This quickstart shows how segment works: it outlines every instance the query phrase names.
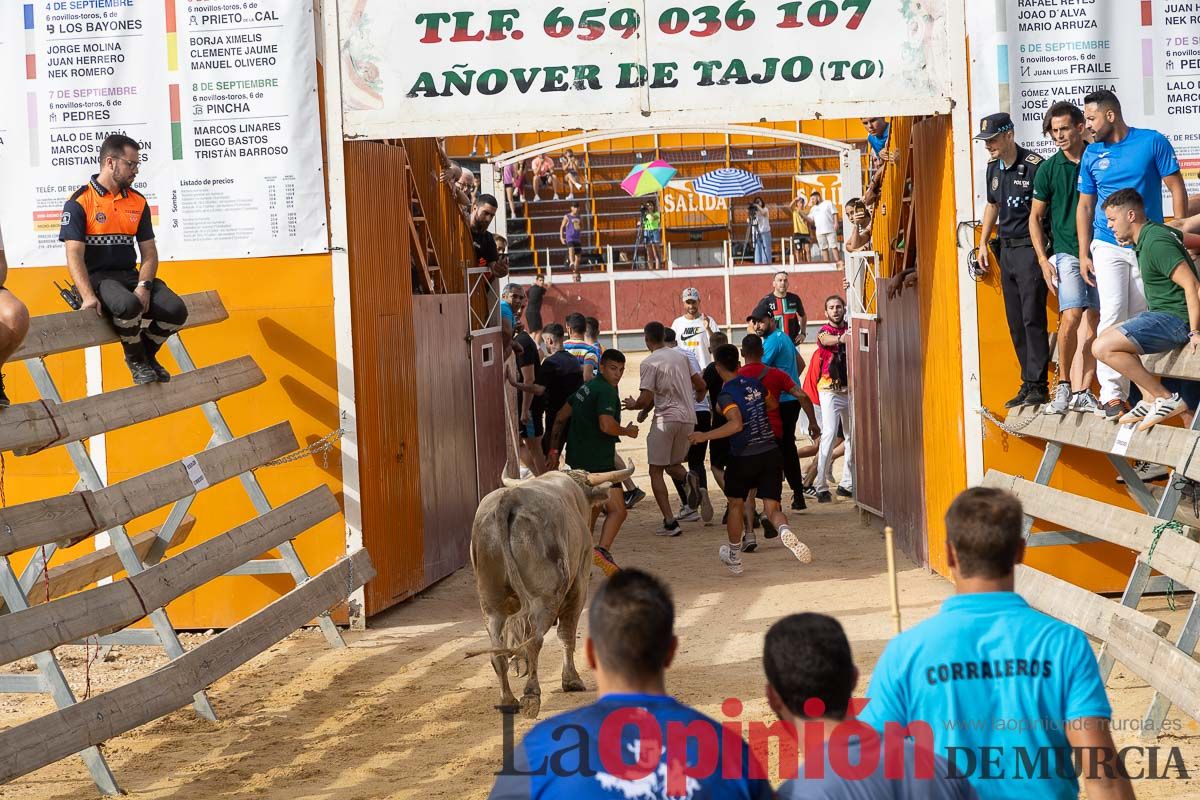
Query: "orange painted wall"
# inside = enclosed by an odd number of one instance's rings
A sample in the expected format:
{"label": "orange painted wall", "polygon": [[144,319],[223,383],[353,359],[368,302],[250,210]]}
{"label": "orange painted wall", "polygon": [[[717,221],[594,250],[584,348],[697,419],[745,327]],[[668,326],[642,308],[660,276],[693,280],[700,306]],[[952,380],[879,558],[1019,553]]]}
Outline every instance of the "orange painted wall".
{"label": "orange painted wall", "polygon": [[[218,403],[236,437],[284,420],[290,421],[301,445],[323,436],[339,425],[330,258],[326,255],[277,258],[163,263],[159,275],[181,294],[216,288],[231,316],[227,322],[182,333],[194,361],[202,367],[244,355],[252,356],[266,375],[266,383]],[[107,434],[109,482],[123,480],[203,449],[212,433],[199,409],[192,409]],[[176,628],[226,627],[242,619],[293,587],[289,575],[221,577],[170,605],[168,611]],[[9,504],[70,492],[76,477],[63,447],[25,458],[8,457],[5,483]],[[340,451],[332,450],[327,465],[312,457],[257,472],[268,499],[277,506],[324,482],[342,499]],[[190,509],[198,523],[184,546],[192,546],[256,516],[239,481],[235,480],[201,491]],[[11,269],[7,285],[28,303],[34,315],[66,310],[50,282],[65,277],[65,268]],[[346,548],[341,515],[302,534],[295,543],[310,574],[329,566]],[[54,356],[48,363],[66,401],[85,395],[83,353]],[[108,391],[131,385],[118,345],[103,348],[104,389]],[[6,367],[10,396],[18,403],[35,395],[23,364]],[[168,508],[132,522],[127,529],[134,534],[163,521]],[[51,567],[89,550],[92,544],[86,542],[51,559]],[[163,361],[173,373],[177,367],[164,348]]]}

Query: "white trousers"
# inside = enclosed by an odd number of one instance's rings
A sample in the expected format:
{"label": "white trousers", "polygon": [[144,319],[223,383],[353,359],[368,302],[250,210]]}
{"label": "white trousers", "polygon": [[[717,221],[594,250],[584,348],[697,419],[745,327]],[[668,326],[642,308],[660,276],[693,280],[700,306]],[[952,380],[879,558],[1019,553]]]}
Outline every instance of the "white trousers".
{"label": "white trousers", "polygon": [[[1094,276],[1100,300],[1098,334],[1147,310],[1142,278],[1133,250],[1094,239],[1090,247],[1094,268]],[[1127,399],[1129,391],[1129,381],[1121,377],[1117,371],[1099,361],[1096,369],[1100,390],[1100,402],[1104,403],[1114,399]]]}
{"label": "white trousers", "polygon": [[845,437],[845,447],[843,471],[840,486],[848,491],[853,491],[852,428],[848,393],[823,390],[819,390],[819,396],[822,420],[817,472],[814,482],[814,487],[817,492],[825,492],[829,490],[829,477],[833,460],[831,456],[836,440],[839,420],[842,426]]}

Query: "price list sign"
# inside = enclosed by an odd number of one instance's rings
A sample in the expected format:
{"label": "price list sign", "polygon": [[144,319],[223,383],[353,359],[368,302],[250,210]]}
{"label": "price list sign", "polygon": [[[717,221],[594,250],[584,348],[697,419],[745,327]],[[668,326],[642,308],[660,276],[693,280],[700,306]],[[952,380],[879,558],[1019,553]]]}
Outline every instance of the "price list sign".
{"label": "price list sign", "polygon": [[328,250],[316,84],[312,2],[289,0],[44,0],[0,6],[0,100],[5,107],[25,112],[18,125],[8,114],[0,126],[0,160],[12,184],[0,203],[0,222],[10,264],[23,267],[64,263],[58,228],[62,203],[98,169],[98,149],[106,136],[120,132],[140,142],[142,165],[135,187],[149,199],[161,257],[172,260],[300,254]]}

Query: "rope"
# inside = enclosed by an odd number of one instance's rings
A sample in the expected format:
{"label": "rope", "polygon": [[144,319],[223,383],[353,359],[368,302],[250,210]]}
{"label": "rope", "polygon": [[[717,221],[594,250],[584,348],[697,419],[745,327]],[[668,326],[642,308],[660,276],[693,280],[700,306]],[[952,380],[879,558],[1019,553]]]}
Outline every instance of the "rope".
{"label": "rope", "polygon": [[[1167,520],[1153,528],[1153,538],[1146,554],[1146,566],[1151,566],[1152,559],[1159,540],[1165,531],[1170,530],[1178,534],[1183,535],[1183,527],[1181,523],[1175,520]],[[1167,596],[1169,610],[1176,611],[1175,595],[1173,579],[1168,578]]]}
{"label": "rope", "polygon": [[280,465],[296,461],[312,455],[322,455],[322,468],[328,469],[328,452],[334,448],[334,443],[339,440],[346,432],[344,428],[339,427],[307,446],[287,455],[265,462],[254,470]]}

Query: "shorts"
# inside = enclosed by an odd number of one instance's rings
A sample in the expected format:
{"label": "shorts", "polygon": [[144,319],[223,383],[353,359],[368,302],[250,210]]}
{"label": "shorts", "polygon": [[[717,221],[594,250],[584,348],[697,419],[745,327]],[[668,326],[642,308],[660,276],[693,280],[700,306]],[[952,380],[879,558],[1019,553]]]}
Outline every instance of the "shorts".
{"label": "shorts", "polygon": [[666,467],[685,463],[690,447],[688,437],[694,430],[694,423],[666,421],[655,418],[650,429],[647,439],[647,458],[651,466]]}
{"label": "shorts", "polygon": [[783,473],[783,463],[781,451],[776,447],[766,452],[752,455],[733,456],[726,467],[724,492],[727,498],[745,500],[750,490],[755,490],[758,499],[780,502],[782,493]]}
{"label": "shorts", "polygon": [[838,249],[838,243],[836,233],[817,233],[817,243],[820,248],[824,250],[834,250]]}
{"label": "shorts", "polygon": [[545,435],[544,422],[541,413],[531,412],[529,422],[527,426],[520,426],[520,438],[527,440],[540,439]]}
{"label": "shorts", "polygon": [[1164,312],[1145,311],[1116,326],[1138,349],[1142,355],[1165,352],[1179,348],[1188,343],[1189,324],[1174,315]]}
{"label": "shorts", "polygon": [[793,233],[792,239],[794,244],[797,247],[810,245],[812,242],[812,238],[810,234]]}
{"label": "shorts", "polygon": [[661,229],[656,229],[654,230],[645,230],[644,234],[645,244],[652,244],[656,245],[661,244]]}
{"label": "shorts", "polygon": [[582,249],[582,240],[574,240],[568,239],[566,242],[566,247],[573,249]]}
{"label": "shorts", "polygon": [[730,440],[727,436],[722,438],[713,439],[708,442],[709,446],[710,458],[711,464],[714,469],[726,469],[731,458]]}
{"label": "shorts", "polygon": [[540,311],[536,312],[525,311],[525,320],[527,329],[531,332],[540,331],[544,327]]}
{"label": "shorts", "polygon": [[1100,306],[1098,290],[1096,286],[1087,284],[1081,275],[1079,259],[1068,254],[1058,253],[1050,258],[1056,269],[1058,280],[1058,289],[1059,311],[1081,308],[1099,310]]}

